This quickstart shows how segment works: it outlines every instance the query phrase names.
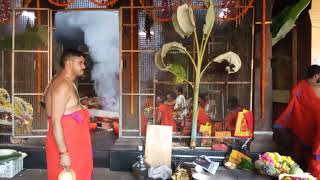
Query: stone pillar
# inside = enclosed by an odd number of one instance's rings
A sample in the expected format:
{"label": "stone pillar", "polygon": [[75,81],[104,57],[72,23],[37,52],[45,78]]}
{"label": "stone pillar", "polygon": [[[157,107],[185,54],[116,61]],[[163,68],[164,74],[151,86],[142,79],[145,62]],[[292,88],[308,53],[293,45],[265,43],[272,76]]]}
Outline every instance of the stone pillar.
{"label": "stone pillar", "polygon": [[255,1],[255,17],[256,15],[255,24],[255,43],[254,72],[254,109],[255,127],[255,131],[271,131],[272,117],[272,72],[271,68],[272,48],[272,36],[270,30],[272,14],[272,9],[273,1],[267,0],[266,11],[266,22],[267,20],[266,29],[266,53],[265,76],[265,91],[264,100],[265,104],[264,109],[264,114],[262,117],[261,104],[261,75],[262,53],[262,1]]}
{"label": "stone pillar", "polygon": [[255,44],[254,48],[255,52],[254,61],[254,114],[255,124],[254,122],[255,129],[254,140],[250,146],[250,151],[255,152],[273,151],[277,151],[277,145],[273,142],[272,123],[272,71],[271,67],[272,49],[272,36],[270,30],[272,16],[272,12],[273,0],[266,0],[266,22],[267,20],[266,29],[266,53],[265,76],[265,85],[264,104],[265,102],[264,110],[264,114],[262,117],[261,104],[261,82],[262,48],[262,1],[260,0],[255,2],[255,17],[256,15],[255,24]]}

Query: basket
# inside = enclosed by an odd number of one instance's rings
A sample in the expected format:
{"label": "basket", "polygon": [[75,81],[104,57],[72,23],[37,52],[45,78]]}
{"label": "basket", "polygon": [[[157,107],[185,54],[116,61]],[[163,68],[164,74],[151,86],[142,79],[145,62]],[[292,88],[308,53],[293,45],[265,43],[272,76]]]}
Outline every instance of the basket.
{"label": "basket", "polygon": [[287,174],[280,174],[278,177],[279,180],[284,180],[286,178],[295,179],[297,178],[305,180],[315,180],[317,179],[308,173],[304,173],[302,174],[297,175]]}
{"label": "basket", "polygon": [[[0,166],[0,178],[11,178],[13,177],[23,169],[23,160],[27,155],[27,154],[20,152],[18,152],[22,154],[22,156],[17,159],[16,159],[1,163]],[[8,153],[9,154],[15,151],[16,150],[6,149],[0,149],[0,154]]]}

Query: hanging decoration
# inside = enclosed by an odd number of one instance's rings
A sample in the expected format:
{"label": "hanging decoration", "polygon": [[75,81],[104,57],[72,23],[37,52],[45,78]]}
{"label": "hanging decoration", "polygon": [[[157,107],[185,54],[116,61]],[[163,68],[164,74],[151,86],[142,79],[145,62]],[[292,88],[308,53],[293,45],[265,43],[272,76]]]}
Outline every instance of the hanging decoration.
{"label": "hanging decoration", "polygon": [[[184,2],[185,1],[169,0],[162,0],[161,2],[161,6],[155,6],[155,4],[154,2],[149,4],[147,0],[139,0],[141,6],[147,14],[149,14],[150,17],[153,17],[153,20],[157,22],[170,22],[172,18],[171,17],[179,5],[183,4]],[[150,9],[146,7],[151,5],[152,3],[155,7],[154,6],[154,10],[156,10],[154,14],[152,12],[153,9]],[[191,4],[192,0],[184,0],[188,2],[185,2],[186,3]]]}
{"label": "hanging decoration", "polygon": [[219,14],[220,19],[221,18],[234,17],[238,15],[238,10],[241,6],[241,1],[239,0],[223,0],[220,6],[219,7],[221,10]]}
{"label": "hanging decoration", "polygon": [[151,16],[148,14],[145,15],[145,20],[144,31],[146,34],[146,42],[147,40],[151,41],[151,36],[152,36],[151,32],[151,28],[153,24],[153,20],[152,16]]}
{"label": "hanging decoration", "polygon": [[61,0],[48,0],[48,2],[56,6],[63,7],[69,6],[70,5],[76,1],[77,0],[71,0],[64,2],[66,1],[61,2]]}
{"label": "hanging decoration", "polygon": [[90,0],[91,2],[98,6],[112,6],[119,0],[109,0],[111,1],[105,0]]}
{"label": "hanging decoration", "polygon": [[[93,3],[98,6],[112,6],[119,0],[89,0]],[[56,6],[63,7],[69,6],[70,5],[76,1],[76,0],[63,1],[59,0],[48,0],[49,2],[50,3]]]}
{"label": "hanging decoration", "polygon": [[172,4],[171,0],[162,0],[160,8],[160,11],[161,17],[166,18],[171,18],[172,14],[172,6],[169,5]]}
{"label": "hanging decoration", "polygon": [[23,0],[22,5],[22,7],[29,7],[30,3],[31,5],[32,0]]}
{"label": "hanging decoration", "polygon": [[[223,0],[223,1],[219,3],[218,7],[222,10],[218,16],[217,17],[218,19],[228,21],[239,21],[249,10],[253,5],[254,0],[249,0],[248,2],[242,3],[241,4],[241,0]],[[160,15],[154,15],[152,16],[154,20],[154,21],[161,22],[170,22],[172,13],[173,12],[177,9],[177,7],[183,3],[179,1],[175,0],[162,0],[161,5],[160,7],[155,7],[156,11],[160,8]],[[145,12],[150,14],[151,9],[147,9],[147,5],[146,0],[139,0],[140,4],[144,10]],[[193,9],[203,9],[203,6],[192,6]],[[185,3],[191,4],[192,0],[187,0],[187,2]]]}
{"label": "hanging decoration", "polygon": [[10,16],[9,7],[10,9],[10,0],[0,0],[0,23],[5,23],[9,20]]}
{"label": "hanging decoration", "polygon": [[253,5],[254,0],[249,0],[249,2],[244,4],[246,4],[247,5],[242,5],[240,1],[241,0],[224,0],[220,7],[222,8],[222,11],[218,16],[219,19],[229,21],[237,21],[245,15]]}

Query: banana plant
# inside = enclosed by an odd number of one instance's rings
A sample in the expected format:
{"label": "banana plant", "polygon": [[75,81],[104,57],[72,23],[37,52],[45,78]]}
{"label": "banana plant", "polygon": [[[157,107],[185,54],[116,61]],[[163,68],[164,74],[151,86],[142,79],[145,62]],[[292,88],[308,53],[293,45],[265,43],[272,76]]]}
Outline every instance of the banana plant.
{"label": "banana plant", "polygon": [[[192,57],[188,51],[181,43],[175,42],[171,42],[164,44],[160,50],[155,54],[155,62],[156,66],[159,70],[169,72],[175,75],[177,83],[187,82],[193,89],[193,106],[192,127],[191,140],[190,144],[191,148],[195,148],[196,144],[197,125],[198,109],[199,88],[200,84],[201,78],[208,67],[215,62],[220,63],[225,60],[230,64],[226,68],[227,73],[234,73],[238,71],[241,66],[241,62],[240,57],[236,54],[232,52],[228,52],[217,57],[211,60],[204,66],[203,59],[208,40],[212,31],[215,20],[215,14],[214,7],[213,3],[209,0],[204,0],[204,4],[207,9],[207,11],[205,19],[205,23],[202,30],[203,30],[201,42],[199,42],[197,33],[196,28],[194,15],[193,10],[190,4],[186,4],[180,5],[177,9],[176,13],[172,15],[172,23],[175,31],[183,38],[188,38],[193,34],[196,46],[196,57]],[[192,83],[187,79],[187,75],[185,69],[180,65],[176,63],[172,62],[170,63],[165,61],[165,57],[169,51],[178,51],[181,53],[185,54],[192,65],[194,71],[195,77]]]}

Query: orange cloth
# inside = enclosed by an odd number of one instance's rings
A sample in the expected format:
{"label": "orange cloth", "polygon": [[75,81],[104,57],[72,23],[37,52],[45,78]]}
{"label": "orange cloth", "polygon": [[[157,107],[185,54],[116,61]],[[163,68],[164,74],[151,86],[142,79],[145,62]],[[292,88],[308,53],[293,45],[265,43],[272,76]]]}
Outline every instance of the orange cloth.
{"label": "orange cloth", "polygon": [[226,115],[225,120],[225,127],[226,129],[231,131],[233,136],[234,132],[235,128],[238,115],[238,113],[242,111],[243,108],[239,107],[236,107],[238,108],[232,110]]}
{"label": "orange cloth", "polygon": [[161,125],[173,126],[171,127],[173,127],[173,131],[176,131],[176,121],[175,123],[174,118],[173,111],[170,105],[164,104],[160,104],[158,107],[157,111],[156,112],[156,118],[158,121],[159,111],[161,114],[161,121],[160,119]]}
{"label": "orange cloth", "polygon": [[[64,115],[61,121],[63,129],[64,134],[64,138],[67,148],[69,154],[71,159],[71,167],[75,172],[78,180],[91,180],[92,176],[93,167],[92,152],[91,140],[89,126],[89,120],[90,114],[86,109],[82,109],[71,114]],[[57,180],[59,173],[63,170],[60,164],[60,155],[53,133],[53,126],[51,117],[48,118],[49,123],[49,127],[47,136],[46,141],[46,154],[47,164],[48,180]]]}
{"label": "orange cloth", "polygon": [[146,130],[147,124],[147,120],[143,111],[141,114],[141,134],[142,136],[146,136]]}
{"label": "orange cloth", "polygon": [[[197,127],[198,132],[201,125],[206,125],[207,122],[211,124],[210,121],[210,120],[204,108],[200,106],[198,108],[198,112]],[[191,123],[192,121],[192,113],[189,113],[188,119],[189,119]]]}
{"label": "orange cloth", "polygon": [[200,106],[199,105],[198,114],[197,127],[198,131],[201,125],[206,125],[206,123],[210,123],[209,117],[208,116],[204,108]]}
{"label": "orange cloth", "polygon": [[306,80],[301,80],[295,87],[292,92],[290,100],[288,106],[275,123],[274,128],[286,128],[290,130],[295,135],[293,147],[294,147],[294,152],[297,159],[308,163],[308,170],[311,174],[319,179],[320,177],[320,98],[316,94],[313,89]]}

